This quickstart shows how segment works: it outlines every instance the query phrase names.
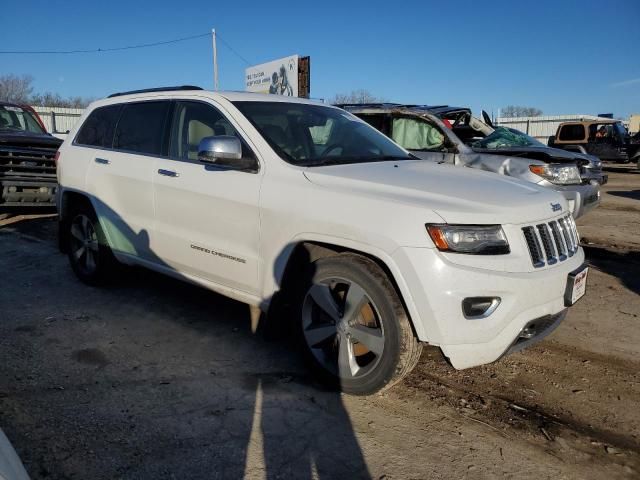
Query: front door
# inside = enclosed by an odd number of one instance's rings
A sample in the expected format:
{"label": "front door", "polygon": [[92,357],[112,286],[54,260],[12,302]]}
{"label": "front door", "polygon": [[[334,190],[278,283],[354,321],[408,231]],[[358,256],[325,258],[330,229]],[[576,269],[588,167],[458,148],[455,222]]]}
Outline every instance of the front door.
{"label": "front door", "polygon": [[259,196],[263,169],[256,173],[229,170],[201,163],[197,159],[199,141],[205,137],[220,135],[237,135],[243,144],[243,155],[256,157],[236,128],[219,110],[209,103],[194,101],[178,101],[175,105],[170,136],[169,158],[156,160],[154,171],[155,224],[152,248],[170,268],[252,294],[258,294],[259,244]]}

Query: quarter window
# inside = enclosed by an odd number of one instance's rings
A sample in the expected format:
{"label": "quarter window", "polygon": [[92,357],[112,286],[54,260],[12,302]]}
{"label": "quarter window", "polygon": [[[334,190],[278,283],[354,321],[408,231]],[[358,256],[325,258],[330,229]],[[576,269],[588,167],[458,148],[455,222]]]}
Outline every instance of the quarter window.
{"label": "quarter window", "polygon": [[583,124],[575,124],[573,125],[567,125],[563,126],[560,132],[559,137],[560,141],[573,141],[584,140],[585,136],[585,132]]}
{"label": "quarter window", "polygon": [[151,102],[125,104],[119,121],[117,125],[114,146],[117,149],[154,155],[160,155],[162,151],[165,122],[170,102]]}
{"label": "quarter window", "polygon": [[96,109],[91,113],[82,126],[76,138],[76,143],[82,145],[106,148],[111,148],[112,144],[115,127],[121,107],[120,105],[114,105]]}

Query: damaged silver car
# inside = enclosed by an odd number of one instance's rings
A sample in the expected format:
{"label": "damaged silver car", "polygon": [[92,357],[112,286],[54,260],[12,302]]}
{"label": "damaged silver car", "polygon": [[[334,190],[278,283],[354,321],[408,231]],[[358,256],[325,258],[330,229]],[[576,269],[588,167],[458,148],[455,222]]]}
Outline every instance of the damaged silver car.
{"label": "damaged silver car", "polygon": [[423,159],[493,172],[528,181],[555,190],[567,199],[575,219],[600,204],[600,184],[607,182],[598,159],[579,158],[571,152],[552,149],[519,131],[502,127],[495,128],[472,116],[469,109],[441,107],[410,106],[395,104],[360,104],[356,105],[338,105],[384,133],[416,156]]}

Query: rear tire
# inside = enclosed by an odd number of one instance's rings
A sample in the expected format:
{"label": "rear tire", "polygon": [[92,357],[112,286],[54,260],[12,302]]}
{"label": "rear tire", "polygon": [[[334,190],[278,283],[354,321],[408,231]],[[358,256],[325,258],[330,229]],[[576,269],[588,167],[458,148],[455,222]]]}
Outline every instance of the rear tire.
{"label": "rear tire", "polygon": [[68,229],[66,233],[67,245],[66,249],[71,267],[78,278],[85,283],[92,286],[104,284],[108,279],[118,263],[111,251],[102,228],[93,209],[88,206],[81,206],[73,210],[68,222],[64,222]]}
{"label": "rear tire", "polygon": [[298,334],[306,359],[320,380],[332,387],[352,395],[369,395],[389,388],[398,382],[414,368],[420,357],[422,346],[416,339],[404,307],[393,285],[384,271],[376,263],[365,257],[349,253],[319,259],[311,264],[297,303],[297,320]]}

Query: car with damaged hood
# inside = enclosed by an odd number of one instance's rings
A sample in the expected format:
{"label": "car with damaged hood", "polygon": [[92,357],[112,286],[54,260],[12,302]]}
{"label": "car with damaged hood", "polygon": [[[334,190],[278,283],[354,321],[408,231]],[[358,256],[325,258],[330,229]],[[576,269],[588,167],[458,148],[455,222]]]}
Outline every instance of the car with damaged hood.
{"label": "car with damaged hood", "polygon": [[0,102],[0,208],[55,206],[55,196],[57,185],[55,157],[58,147],[62,144],[61,140],[49,134],[35,111],[29,106]]}
{"label": "car with damaged hood", "polygon": [[[317,377],[349,394],[369,394],[389,387],[407,375],[419,360],[423,343],[439,346],[455,368],[467,368],[491,362],[540,340],[561,322],[569,308],[585,293],[587,272],[578,233],[566,200],[550,189],[501,175],[421,160],[354,115],[338,108],[304,99],[242,92],[208,92],[192,86],[119,93],[90,105],[60,148],[58,205],[61,245],[76,276],[90,285],[106,282],[116,263],[142,266],[193,283],[263,309],[270,321],[293,333]],[[215,312],[201,312],[205,317],[215,319]]]}
{"label": "car with damaged hood", "polygon": [[[603,185],[608,182],[608,175],[603,172],[602,162],[597,156],[589,154],[583,151],[570,151],[549,146],[519,130],[502,126],[495,126],[487,113],[482,110],[482,120],[473,116],[470,109],[445,106],[439,107],[426,107],[440,118],[457,134],[466,144],[479,151],[484,147],[492,153],[502,155],[519,155],[525,158],[539,159],[548,163],[554,163],[575,162],[578,166],[582,180],[589,183]],[[482,141],[497,130],[501,131],[492,138]],[[473,147],[475,142],[481,142],[481,145]],[[506,142],[500,137],[506,137]]]}
{"label": "car with damaged hood", "polygon": [[[598,158],[581,158],[576,154],[559,150],[555,151],[521,132],[501,127],[494,128],[473,117],[469,109],[392,104],[355,104],[351,105],[339,105],[384,133],[419,158],[492,172],[513,177],[557,191],[567,200],[574,218],[578,218],[600,203],[600,184],[606,183],[606,176],[602,174]],[[454,113],[456,118],[452,121],[447,117]]]}

